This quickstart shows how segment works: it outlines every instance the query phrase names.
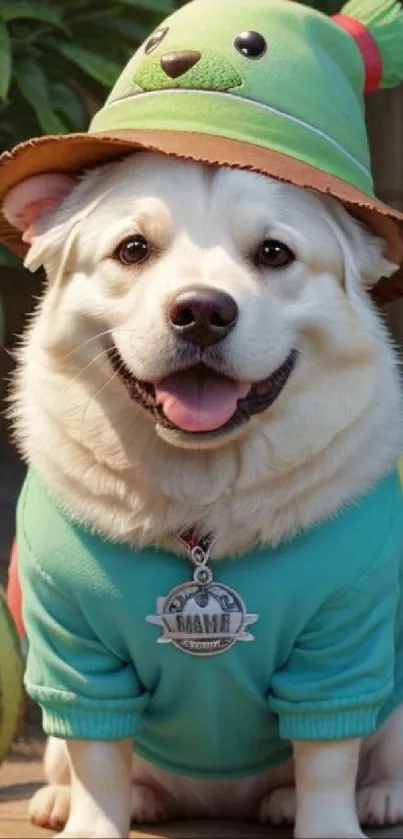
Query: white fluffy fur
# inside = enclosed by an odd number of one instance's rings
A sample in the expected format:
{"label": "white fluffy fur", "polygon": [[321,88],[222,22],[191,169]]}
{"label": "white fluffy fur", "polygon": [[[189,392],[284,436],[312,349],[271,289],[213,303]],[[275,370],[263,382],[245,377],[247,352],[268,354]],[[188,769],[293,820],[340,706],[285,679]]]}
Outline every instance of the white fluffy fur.
{"label": "white fluffy fur", "polygon": [[[60,208],[36,223],[26,265],[33,270],[44,264],[50,282],[22,346],[13,409],[17,439],[25,459],[34,465],[76,518],[112,538],[136,545],[156,543],[176,550],[175,533],[185,525],[197,523],[215,536],[213,559],[242,551],[259,542],[272,544],[325,518],[369,488],[392,467],[401,449],[401,399],[395,355],[380,317],[374,310],[365,289],[395,268],[384,260],[382,245],[334,201],[250,173],[223,169],[211,172],[198,165],[146,154],[108,165],[85,176]],[[238,380],[259,381],[276,369],[294,346],[300,351],[297,367],[275,405],[265,413],[256,416],[240,434],[192,447],[177,442],[132,401],[110,368],[105,352],[111,336],[134,375],[153,381],[173,371],[176,345],[166,322],[165,307],[172,294],[193,284],[219,287],[234,296],[240,310],[239,322],[226,340],[226,371]],[[254,779],[217,783],[173,777],[134,758],[133,816],[147,820],[172,814],[224,816],[239,803],[239,815],[248,814],[259,795],[261,818],[276,821],[297,815],[296,837],[361,835],[355,813],[354,789],[360,743],[294,745],[297,793],[271,790],[293,783],[292,767]],[[74,799],[66,835],[95,835],[124,836],[129,815],[128,780],[121,748],[113,744],[73,744],[69,747]],[[377,773],[377,758],[392,730],[403,764],[403,721],[399,711],[376,743],[364,744],[364,755],[370,752],[373,769],[366,801],[367,815],[385,822],[392,786],[402,796],[402,775],[385,760]],[[281,271],[257,271],[249,257],[261,241],[269,236],[283,241],[297,253],[296,263]],[[119,242],[135,231],[152,241],[155,256],[141,268],[124,269],[109,257]],[[66,786],[42,791],[31,805],[36,822],[64,822],[70,805]],[[68,781],[63,747],[51,743],[48,776],[52,784]],[[113,777],[113,803],[108,791],[109,764],[118,776],[120,793]],[[378,804],[371,807],[371,789],[378,790]],[[379,794],[379,782],[385,782],[387,791]],[[104,815],[94,804],[101,797]],[[403,816],[398,804],[393,815]]]}

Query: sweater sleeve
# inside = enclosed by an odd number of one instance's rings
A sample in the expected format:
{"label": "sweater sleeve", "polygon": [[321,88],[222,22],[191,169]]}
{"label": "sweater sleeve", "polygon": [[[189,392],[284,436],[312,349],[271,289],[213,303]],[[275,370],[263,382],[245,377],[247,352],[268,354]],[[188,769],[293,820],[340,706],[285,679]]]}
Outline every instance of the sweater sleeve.
{"label": "sweater sleeve", "polygon": [[113,740],[133,737],[148,697],[139,681],[132,663],[121,659],[96,637],[78,604],[42,568],[26,543],[19,546],[20,571],[23,599],[23,613],[29,644],[25,683],[29,695],[42,707],[44,732],[60,738]]}
{"label": "sweater sleeve", "polygon": [[375,731],[380,711],[393,693],[394,687],[396,614],[399,594],[399,569],[402,551],[401,524],[397,530],[393,527],[385,546],[370,569],[346,592],[341,593],[324,604],[297,641],[285,666],[273,676],[269,698],[270,707],[278,714],[280,735],[285,739],[298,740],[325,740],[361,737]]}

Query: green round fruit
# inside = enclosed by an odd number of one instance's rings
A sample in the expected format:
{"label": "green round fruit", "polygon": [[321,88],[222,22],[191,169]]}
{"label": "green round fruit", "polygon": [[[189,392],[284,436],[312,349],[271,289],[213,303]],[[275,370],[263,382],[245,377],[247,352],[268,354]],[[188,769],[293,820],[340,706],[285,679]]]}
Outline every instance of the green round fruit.
{"label": "green round fruit", "polygon": [[20,648],[20,642],[11,616],[7,606],[4,590],[0,586],[0,762],[3,760],[10,746],[17,731],[21,711],[23,694],[22,683],[23,666]]}

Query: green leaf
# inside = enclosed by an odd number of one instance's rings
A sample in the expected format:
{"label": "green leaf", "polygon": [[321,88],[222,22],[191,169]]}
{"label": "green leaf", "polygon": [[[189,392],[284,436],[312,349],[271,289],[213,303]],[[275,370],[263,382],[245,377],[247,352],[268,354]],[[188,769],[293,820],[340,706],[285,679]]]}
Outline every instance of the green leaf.
{"label": "green leaf", "polygon": [[69,43],[61,43],[60,50],[63,55],[79,67],[83,71],[106,87],[111,87],[115,82],[122,69],[122,66],[113,61],[107,59],[75,44]]}
{"label": "green leaf", "polygon": [[104,64],[106,56],[108,61],[122,69],[123,65],[122,39],[116,37],[115,33],[110,29],[109,25],[103,25],[98,24],[88,27],[88,32],[79,27],[73,29],[74,35],[73,37],[74,45],[85,51],[102,58]]}
{"label": "green leaf", "polygon": [[44,108],[50,108],[50,103],[46,77],[39,63],[33,59],[29,57],[18,56],[16,59],[14,76],[19,89],[23,96],[34,109],[36,111],[37,106]]}
{"label": "green leaf", "polygon": [[176,9],[173,0],[120,0],[121,4],[139,9],[143,9],[150,12],[156,12],[164,15],[172,13]]}
{"label": "green leaf", "polygon": [[83,11],[72,9],[68,16],[69,24],[73,26],[81,25],[86,23],[105,22],[112,22],[114,18],[118,13],[120,11],[119,6],[108,5],[107,9],[98,9],[100,8],[93,9],[89,8]]}
{"label": "green leaf", "polygon": [[66,127],[54,111],[53,112],[49,94],[47,78],[40,65],[37,61],[29,57],[19,57],[15,69],[15,80],[22,95],[31,106],[35,112],[39,124],[44,133],[57,134],[66,132]]}
{"label": "green leaf", "polygon": [[74,64],[61,53],[60,44],[47,36],[43,41],[43,52],[41,64],[49,79],[51,78],[60,81],[68,80],[68,84],[75,90],[82,92],[83,101],[86,102],[88,96],[94,98],[100,107],[105,98],[105,85],[102,85]]}
{"label": "green leaf", "polygon": [[20,268],[22,264],[22,260],[19,257],[4,246],[0,245],[0,267],[16,268]]}
{"label": "green leaf", "polygon": [[105,23],[105,29],[107,28],[111,32],[115,32],[119,34],[123,40],[124,45],[130,48],[142,43],[150,34],[150,27],[143,25],[137,21],[129,19],[125,17],[117,17]]}
{"label": "green leaf", "polygon": [[61,113],[68,121],[72,130],[80,131],[85,129],[86,120],[83,103],[78,93],[66,84],[62,82],[52,82],[49,86],[49,92],[54,111]]}
{"label": "green leaf", "polygon": [[0,118],[0,138],[1,150],[3,151],[21,141],[41,133],[35,113],[32,108],[28,106],[18,89],[16,85],[11,85],[6,108],[2,112]]}
{"label": "green leaf", "polygon": [[3,100],[7,96],[11,80],[12,62],[11,44],[7,28],[4,23],[0,20],[0,66],[1,70],[0,75],[0,96]]}
{"label": "green leaf", "polygon": [[0,5],[0,19],[7,22],[19,19],[31,19],[40,20],[56,26],[63,26],[63,22],[58,11],[55,7],[43,2],[40,0],[10,0],[6,3],[5,0],[1,0]]}
{"label": "green leaf", "polygon": [[74,0],[73,4],[71,0],[57,0],[58,6],[60,8],[62,8],[64,17],[66,15],[74,14],[81,9],[86,11],[99,8],[99,0]]}
{"label": "green leaf", "polygon": [[[130,55],[162,18],[188,0],[0,0],[0,151],[41,132],[52,133],[85,129],[91,114],[104,100],[106,88],[112,87]],[[327,7],[338,0],[323,0]],[[322,0],[309,0],[319,5]]]}

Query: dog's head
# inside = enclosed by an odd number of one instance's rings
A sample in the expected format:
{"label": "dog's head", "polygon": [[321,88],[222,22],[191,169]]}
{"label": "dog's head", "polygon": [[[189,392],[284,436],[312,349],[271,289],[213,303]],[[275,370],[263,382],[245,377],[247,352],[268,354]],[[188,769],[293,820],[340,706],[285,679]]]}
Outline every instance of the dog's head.
{"label": "dog's head", "polygon": [[255,174],[223,168],[218,170],[145,153],[101,167],[78,180],[66,175],[45,175],[32,178],[13,189],[5,201],[4,213],[30,244],[26,265],[34,271],[43,264],[50,282],[41,318],[46,322],[46,343],[55,358],[75,357],[80,376],[99,368],[101,387],[113,386],[112,400],[120,399],[125,409],[153,427],[165,442],[184,448],[215,448],[282,418],[288,421],[290,453],[295,447],[292,437],[300,432],[309,451],[305,427],[321,414],[312,446],[321,445],[319,428],[325,429],[323,445],[361,412],[365,393],[373,392],[373,320],[365,289],[396,268],[385,261],[381,243],[368,233],[335,201]]}

